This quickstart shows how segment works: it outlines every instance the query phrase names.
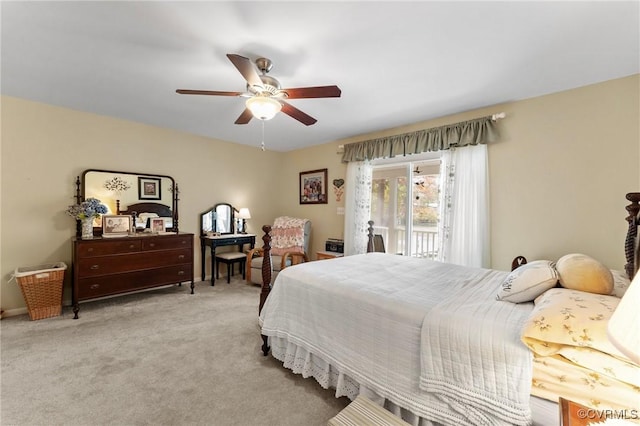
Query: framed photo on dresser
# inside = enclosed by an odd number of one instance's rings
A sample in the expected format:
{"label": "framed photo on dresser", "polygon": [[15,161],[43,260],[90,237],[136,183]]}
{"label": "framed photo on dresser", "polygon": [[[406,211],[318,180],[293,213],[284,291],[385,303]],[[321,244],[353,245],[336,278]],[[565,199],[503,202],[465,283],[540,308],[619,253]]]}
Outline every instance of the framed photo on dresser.
{"label": "framed photo on dresser", "polygon": [[150,218],[150,228],[153,233],[164,233],[166,229],[166,223],[164,218]]}
{"label": "framed photo on dresser", "polygon": [[128,236],[131,230],[132,224],[132,217],[127,215],[103,215],[102,220],[103,231],[102,236],[106,238],[115,237],[121,237]]}

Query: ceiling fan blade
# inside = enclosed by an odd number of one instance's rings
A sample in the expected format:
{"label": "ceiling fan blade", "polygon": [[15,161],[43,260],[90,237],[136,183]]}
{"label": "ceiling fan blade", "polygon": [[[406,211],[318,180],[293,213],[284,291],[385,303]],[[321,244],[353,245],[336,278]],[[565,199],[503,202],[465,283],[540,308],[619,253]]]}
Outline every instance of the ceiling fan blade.
{"label": "ceiling fan blade", "polygon": [[286,102],[279,100],[282,105],[281,113],[282,112],[286,114],[304,124],[308,126],[316,123],[317,121],[316,119],[310,116]]}
{"label": "ceiling fan blade", "polygon": [[287,98],[291,99],[312,98],[316,98],[341,97],[341,89],[337,86],[333,85],[331,86],[305,87],[301,88],[293,88],[281,89],[288,94]]}
{"label": "ceiling fan blade", "polygon": [[253,117],[253,115],[251,111],[247,108],[245,108],[245,109],[241,115],[239,116],[235,122],[235,124],[248,124]]}
{"label": "ceiling fan blade", "polygon": [[240,96],[244,94],[244,92],[238,92],[218,91],[196,90],[179,89],[175,91],[180,94],[199,95],[204,95],[227,96]]}
{"label": "ceiling fan blade", "polygon": [[236,54],[227,54],[227,56],[249,84],[249,85],[254,86],[262,86],[263,83],[255,67],[251,61],[247,58]]}

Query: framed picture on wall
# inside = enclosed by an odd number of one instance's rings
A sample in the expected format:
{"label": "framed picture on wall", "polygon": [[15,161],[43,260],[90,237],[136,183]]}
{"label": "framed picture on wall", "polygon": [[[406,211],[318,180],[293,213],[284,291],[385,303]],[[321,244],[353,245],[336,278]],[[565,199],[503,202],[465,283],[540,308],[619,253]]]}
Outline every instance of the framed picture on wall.
{"label": "framed picture on wall", "polygon": [[327,204],[327,168],[323,169],[301,172],[299,185],[300,195],[300,204]]}
{"label": "framed picture on wall", "polygon": [[161,200],[161,178],[138,177],[138,184],[139,200]]}

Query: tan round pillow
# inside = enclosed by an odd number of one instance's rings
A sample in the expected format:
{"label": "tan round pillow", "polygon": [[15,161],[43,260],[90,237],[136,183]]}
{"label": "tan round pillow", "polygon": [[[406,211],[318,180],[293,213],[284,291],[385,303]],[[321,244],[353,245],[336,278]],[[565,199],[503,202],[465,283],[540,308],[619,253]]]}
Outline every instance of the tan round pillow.
{"label": "tan round pillow", "polygon": [[561,286],[566,288],[593,293],[609,295],[612,292],[614,284],[612,273],[608,268],[598,261],[586,255],[577,253],[563,256],[556,262],[556,269],[558,273]]}

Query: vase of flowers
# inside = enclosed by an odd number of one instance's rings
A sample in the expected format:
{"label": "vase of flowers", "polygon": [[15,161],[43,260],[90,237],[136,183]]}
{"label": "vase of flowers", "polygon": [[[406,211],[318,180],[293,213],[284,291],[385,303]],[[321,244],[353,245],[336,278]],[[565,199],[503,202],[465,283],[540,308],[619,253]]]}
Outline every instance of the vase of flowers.
{"label": "vase of flowers", "polygon": [[84,239],[89,239],[93,238],[93,223],[94,219],[98,218],[103,214],[107,213],[107,207],[99,200],[95,198],[88,198],[79,204],[69,206],[66,212],[71,216],[81,221],[81,231],[82,229],[81,238]]}

